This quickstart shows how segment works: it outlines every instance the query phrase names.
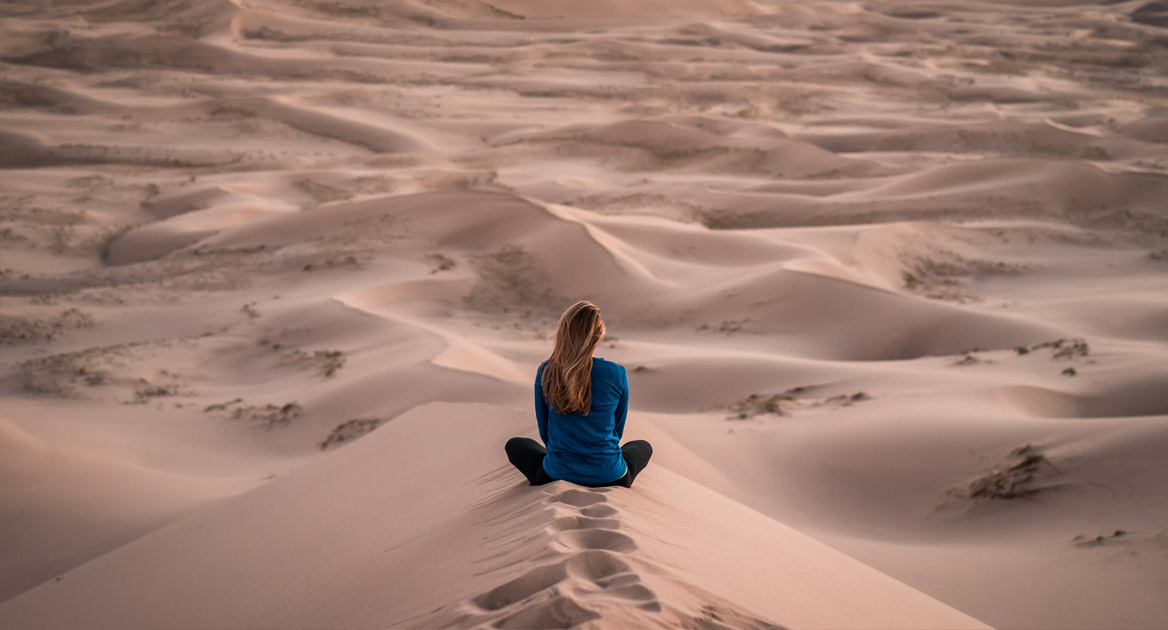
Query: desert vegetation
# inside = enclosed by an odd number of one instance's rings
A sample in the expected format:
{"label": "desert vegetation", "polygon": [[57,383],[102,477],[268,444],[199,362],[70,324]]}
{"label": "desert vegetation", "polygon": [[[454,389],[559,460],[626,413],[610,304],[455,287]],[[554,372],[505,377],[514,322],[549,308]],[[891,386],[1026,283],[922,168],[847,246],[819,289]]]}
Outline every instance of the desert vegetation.
{"label": "desert vegetation", "polygon": [[337,425],[319,444],[320,450],[327,450],[351,442],[372,431],[385,422],[384,418],[365,417],[352,419]]}

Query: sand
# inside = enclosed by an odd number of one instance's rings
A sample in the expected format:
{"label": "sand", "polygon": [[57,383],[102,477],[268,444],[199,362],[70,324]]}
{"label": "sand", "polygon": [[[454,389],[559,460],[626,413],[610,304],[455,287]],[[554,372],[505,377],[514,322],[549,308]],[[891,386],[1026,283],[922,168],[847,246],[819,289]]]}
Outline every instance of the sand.
{"label": "sand", "polygon": [[[1168,6],[1158,2],[783,2],[756,0],[579,2],[492,1],[105,0],[98,2],[5,2],[0,19],[0,627],[251,627],[1158,628],[1168,615],[1168,136]],[[627,438],[651,440],[655,458],[632,489],[584,489],[562,481],[533,489],[507,464],[501,447],[510,435],[535,435],[530,385],[563,308],[580,298],[600,304],[610,333],[596,354],[627,366],[632,391]]]}

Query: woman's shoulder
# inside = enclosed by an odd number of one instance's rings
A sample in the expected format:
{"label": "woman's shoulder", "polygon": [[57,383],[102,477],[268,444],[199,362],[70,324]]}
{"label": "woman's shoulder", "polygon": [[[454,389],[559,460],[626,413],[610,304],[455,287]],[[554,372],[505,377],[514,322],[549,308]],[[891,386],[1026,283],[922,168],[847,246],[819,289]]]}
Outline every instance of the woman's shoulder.
{"label": "woman's shoulder", "polygon": [[626,372],[625,367],[620,364],[601,357],[593,357],[593,364],[594,370],[604,371],[613,374],[621,374]]}

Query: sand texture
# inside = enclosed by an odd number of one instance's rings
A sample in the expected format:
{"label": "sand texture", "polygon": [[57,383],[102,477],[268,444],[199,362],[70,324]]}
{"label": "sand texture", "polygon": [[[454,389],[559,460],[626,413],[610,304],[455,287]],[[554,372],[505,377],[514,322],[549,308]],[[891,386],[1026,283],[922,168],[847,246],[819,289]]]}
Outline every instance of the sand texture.
{"label": "sand texture", "polygon": [[[741,628],[1161,628],[1168,617],[1168,146],[1168,6],[1165,2],[646,0],[15,0],[0,8],[0,628],[238,628],[624,627]],[[561,482],[533,489],[507,463],[501,446],[512,435],[535,436],[531,383],[563,309],[579,298],[600,304],[609,332],[596,353],[627,367],[632,393],[626,438],[651,440],[655,458],[632,489],[588,489]]]}

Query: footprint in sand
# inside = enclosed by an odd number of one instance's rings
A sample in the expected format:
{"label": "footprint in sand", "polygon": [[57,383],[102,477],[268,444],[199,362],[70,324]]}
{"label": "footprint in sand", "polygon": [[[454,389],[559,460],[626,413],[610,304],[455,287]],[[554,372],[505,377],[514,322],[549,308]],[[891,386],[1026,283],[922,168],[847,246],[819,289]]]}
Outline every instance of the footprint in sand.
{"label": "footprint in sand", "polygon": [[620,600],[646,611],[659,612],[662,608],[657,595],[644,584],[636,566],[645,563],[644,559],[634,560],[631,555],[640,548],[635,539],[622,531],[618,509],[609,504],[608,489],[551,488],[544,488],[543,503],[551,508],[544,532],[548,535],[545,562],[532,567],[521,575],[471,598],[466,602],[481,611],[461,620],[499,628],[526,627],[573,627],[602,617],[589,603],[601,604],[602,608]]}
{"label": "footprint in sand", "polygon": [[572,555],[565,563],[566,572],[572,577],[594,583],[605,578],[624,573],[632,573],[632,568],[614,553],[600,550],[585,550]]}
{"label": "footprint in sand", "polygon": [[552,599],[519,610],[515,613],[498,621],[493,627],[506,629],[511,628],[572,628],[589,621],[601,618],[598,613],[583,607],[570,597],[562,596],[557,596]]}
{"label": "footprint in sand", "polygon": [[570,489],[551,495],[548,500],[548,503],[562,503],[576,507],[585,507],[607,502],[607,497],[601,492],[594,491],[590,492],[584,490]]}
{"label": "footprint in sand", "polygon": [[[547,527],[552,531],[556,531],[561,532],[573,530],[598,529],[618,529],[620,525],[620,520],[613,518],[600,518],[581,515],[582,516],[562,516],[554,519]],[[616,514],[615,509],[609,508],[613,512],[604,516],[611,516]],[[609,507],[607,506],[596,506],[599,507]]]}
{"label": "footprint in sand", "polygon": [[[619,532],[608,529],[591,528],[593,529],[579,529],[562,532],[558,537],[559,541],[570,549],[585,550],[605,550],[624,553],[632,552],[638,548],[636,542],[630,537]],[[616,520],[614,519],[593,519],[597,520]]]}
{"label": "footprint in sand", "polygon": [[602,504],[598,504],[579,510],[580,514],[587,517],[598,518],[614,516],[619,512],[616,509],[610,506]]}
{"label": "footprint in sand", "polygon": [[553,586],[563,581],[568,577],[566,569],[566,562],[561,562],[556,564],[539,566],[512,580],[472,598],[473,603],[486,610],[491,611],[498,610],[524,600],[537,593]]}

